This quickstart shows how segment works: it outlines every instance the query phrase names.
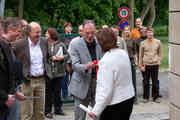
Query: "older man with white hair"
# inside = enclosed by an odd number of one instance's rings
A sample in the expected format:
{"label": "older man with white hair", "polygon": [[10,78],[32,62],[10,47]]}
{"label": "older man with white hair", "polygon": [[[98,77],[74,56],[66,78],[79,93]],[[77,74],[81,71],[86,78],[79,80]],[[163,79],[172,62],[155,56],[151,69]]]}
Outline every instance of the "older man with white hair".
{"label": "older man with white hair", "polygon": [[22,91],[26,97],[27,99],[21,103],[21,120],[43,120],[45,119],[44,114],[44,106],[45,76],[45,68],[47,61],[47,40],[44,40],[46,39],[40,37],[41,35],[41,29],[40,25],[36,22],[31,22],[28,26],[28,34],[24,39],[16,41],[16,52],[17,56],[21,61],[23,64],[23,71],[25,79],[23,84],[22,87]]}

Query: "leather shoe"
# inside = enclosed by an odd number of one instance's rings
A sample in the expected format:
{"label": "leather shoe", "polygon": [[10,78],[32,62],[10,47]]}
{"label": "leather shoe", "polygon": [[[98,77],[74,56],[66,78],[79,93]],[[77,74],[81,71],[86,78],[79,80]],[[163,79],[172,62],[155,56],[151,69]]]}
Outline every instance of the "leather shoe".
{"label": "leather shoe", "polygon": [[53,119],[53,114],[52,113],[48,113],[44,116],[46,116],[46,118],[51,119]]}
{"label": "leather shoe", "polygon": [[61,110],[57,112],[55,112],[56,115],[60,115],[64,116],[66,114]]}

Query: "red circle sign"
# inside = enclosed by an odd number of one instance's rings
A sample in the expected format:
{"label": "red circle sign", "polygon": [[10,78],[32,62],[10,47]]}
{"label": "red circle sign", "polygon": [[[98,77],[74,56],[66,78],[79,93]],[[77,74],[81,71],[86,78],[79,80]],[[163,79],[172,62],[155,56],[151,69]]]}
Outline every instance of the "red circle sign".
{"label": "red circle sign", "polygon": [[118,25],[120,30],[123,31],[125,27],[125,26],[129,26],[129,24],[128,20],[123,19],[123,20],[120,21]]}
{"label": "red circle sign", "polygon": [[130,13],[130,12],[129,8],[124,6],[125,7],[121,7],[118,11],[118,14],[120,18],[125,19],[129,17]]}

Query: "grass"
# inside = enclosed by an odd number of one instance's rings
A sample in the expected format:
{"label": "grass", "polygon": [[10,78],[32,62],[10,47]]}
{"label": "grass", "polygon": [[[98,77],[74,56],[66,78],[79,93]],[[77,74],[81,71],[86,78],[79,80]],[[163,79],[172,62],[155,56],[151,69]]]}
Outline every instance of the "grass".
{"label": "grass", "polygon": [[160,40],[161,40],[161,41],[163,48],[163,55],[160,67],[160,69],[168,69],[168,36],[157,36],[156,38]]}

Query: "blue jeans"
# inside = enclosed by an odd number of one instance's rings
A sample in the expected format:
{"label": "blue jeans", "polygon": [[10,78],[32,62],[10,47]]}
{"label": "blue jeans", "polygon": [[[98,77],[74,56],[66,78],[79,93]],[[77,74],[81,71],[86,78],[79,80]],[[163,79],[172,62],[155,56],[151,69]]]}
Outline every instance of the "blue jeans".
{"label": "blue jeans", "polygon": [[[19,100],[15,98],[15,102],[14,105],[10,108],[9,109],[7,116],[7,120],[20,120],[20,101]],[[18,86],[17,89],[17,91],[20,91],[20,86]]]}
{"label": "blue jeans", "polygon": [[64,97],[68,96],[68,87],[69,77],[69,73],[67,71],[66,74],[64,77],[64,79],[63,79],[61,84],[62,84],[61,88],[62,86],[62,96]]}

